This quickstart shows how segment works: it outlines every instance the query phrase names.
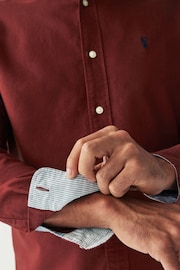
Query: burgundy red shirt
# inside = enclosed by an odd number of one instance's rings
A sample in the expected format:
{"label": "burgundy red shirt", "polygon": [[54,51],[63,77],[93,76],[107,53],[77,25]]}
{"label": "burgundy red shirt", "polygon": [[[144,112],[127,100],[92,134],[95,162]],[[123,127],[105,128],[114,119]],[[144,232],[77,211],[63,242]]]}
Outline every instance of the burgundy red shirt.
{"label": "burgundy red shirt", "polygon": [[33,174],[38,168],[47,166],[64,170],[67,156],[77,139],[110,124],[116,125],[120,129],[126,129],[136,141],[148,151],[160,154],[167,158],[176,166],[178,174],[180,170],[180,147],[179,143],[180,119],[180,2],[176,0],[148,0],[144,1],[96,0],[83,1],[75,0],[16,0],[0,2],[0,148],[0,220],[12,226],[17,270],[75,270],[106,270],[141,270],[148,269],[158,270],[162,269],[161,265],[146,255],[141,254],[126,247],[115,237],[95,249],[86,251],[73,244],[47,233],[34,232],[35,228],[40,225],[52,213],[27,207],[27,201],[30,183]]}

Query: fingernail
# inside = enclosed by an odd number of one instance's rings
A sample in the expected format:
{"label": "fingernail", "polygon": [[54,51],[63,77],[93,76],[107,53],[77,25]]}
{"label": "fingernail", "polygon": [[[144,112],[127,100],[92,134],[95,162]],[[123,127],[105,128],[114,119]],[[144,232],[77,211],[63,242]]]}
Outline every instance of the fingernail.
{"label": "fingernail", "polygon": [[66,173],[68,178],[73,178],[73,173],[71,169],[69,168],[67,168]]}

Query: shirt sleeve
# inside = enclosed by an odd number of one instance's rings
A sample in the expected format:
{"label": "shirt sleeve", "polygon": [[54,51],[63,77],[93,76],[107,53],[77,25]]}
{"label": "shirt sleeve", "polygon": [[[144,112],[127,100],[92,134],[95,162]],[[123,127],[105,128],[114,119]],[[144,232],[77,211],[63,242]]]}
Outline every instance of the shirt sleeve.
{"label": "shirt sleeve", "polygon": [[1,96],[0,97],[0,221],[7,224],[16,229],[24,232],[28,232],[33,230],[39,225],[43,223],[46,218],[53,214],[48,211],[43,211],[35,209],[28,208],[27,204],[29,188],[33,174],[37,169],[29,165],[24,162],[20,161],[17,156],[13,133],[11,125]]}
{"label": "shirt sleeve", "polygon": [[153,154],[153,155],[163,159],[169,163],[174,169],[176,177],[176,187],[172,190],[165,190],[160,193],[161,194],[153,195],[153,196],[145,194],[145,196],[153,200],[158,201],[164,203],[176,203],[178,201],[179,197],[179,190],[178,175],[177,170],[173,163],[171,162],[166,158],[158,154]]}
{"label": "shirt sleeve", "polygon": [[[32,208],[43,210],[57,211],[61,210],[64,206],[74,200],[86,195],[94,193],[99,191],[98,184],[90,182],[80,175],[78,175],[75,179],[71,180],[66,177],[66,172],[59,170],[51,168],[40,168],[33,175],[30,187],[28,201],[28,206]],[[105,242],[113,235],[113,232],[109,229],[94,228],[76,229],[71,232],[67,233],[57,232],[42,226],[40,226],[35,230],[43,232],[48,232],[71,242],[78,244],[81,248],[88,249],[96,247]]]}

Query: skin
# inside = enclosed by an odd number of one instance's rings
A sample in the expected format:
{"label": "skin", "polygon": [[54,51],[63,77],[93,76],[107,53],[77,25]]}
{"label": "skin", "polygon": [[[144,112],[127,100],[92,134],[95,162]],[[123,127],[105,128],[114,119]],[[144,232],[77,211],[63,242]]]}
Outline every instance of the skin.
{"label": "skin", "polygon": [[[120,130],[113,126],[109,126],[85,137],[77,141],[72,150],[67,160],[67,169],[68,175],[71,179],[76,176],[78,172],[91,181],[97,182],[100,189],[103,194],[111,194],[116,197],[122,197],[130,188],[134,187],[143,192],[153,195],[157,194],[166,189],[169,189],[173,187],[175,179],[175,172],[173,167],[166,161],[149,153],[136,143],[126,131]],[[97,160],[105,158],[105,161],[97,165]]]}
{"label": "skin", "polygon": [[93,182],[97,181],[101,192],[86,196],[70,203],[61,210],[53,215],[45,221],[45,226],[62,227],[75,227],[77,228],[90,227],[111,228],[115,234],[125,245],[138,251],[149,255],[156,260],[161,263],[165,270],[180,270],[180,209],[178,205],[174,204],[166,204],[155,202],[151,200],[140,200],[134,199],[128,191],[133,188],[137,189],[148,194],[159,194],[162,190],[174,188],[175,182],[175,172],[173,166],[166,161],[147,152],[134,141],[128,133],[124,131],[119,131],[115,126],[109,126],[85,137],[77,141],[72,150],[67,160],[67,171],[69,178],[75,177],[77,173],[80,173],[88,179]]}

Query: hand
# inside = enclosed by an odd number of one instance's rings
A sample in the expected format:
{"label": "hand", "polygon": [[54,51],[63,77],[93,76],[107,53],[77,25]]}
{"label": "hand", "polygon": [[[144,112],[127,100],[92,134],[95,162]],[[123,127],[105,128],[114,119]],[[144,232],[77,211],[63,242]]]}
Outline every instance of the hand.
{"label": "hand", "polygon": [[114,211],[114,215],[111,214],[110,227],[116,235],[123,243],[129,247],[145,254],[149,254],[151,257],[160,262],[165,270],[180,270],[180,210],[179,205],[171,204],[164,204],[152,201],[142,201],[131,198],[126,196],[121,199],[114,199],[114,203],[117,207],[113,206]]}
{"label": "hand", "polygon": [[[175,172],[173,167],[166,161],[149,153],[136,143],[126,131],[120,130],[113,126],[109,126],[78,140],[74,146],[67,160],[67,169],[68,175],[71,179],[76,176],[78,172],[91,181],[97,181],[99,188],[103,194],[111,194],[116,197],[122,197],[130,188],[134,187],[145,193],[152,195],[155,195],[166,189],[170,189],[173,185],[175,181]],[[103,159],[103,162],[97,163],[99,159]]]}
{"label": "hand", "polygon": [[127,195],[120,199],[115,198],[112,196],[106,196],[100,193],[95,193],[76,200],[68,204],[60,211],[55,213],[44,222],[44,226],[60,228],[64,227],[75,228],[86,228],[91,227],[108,228],[112,229],[116,236],[127,246],[144,254],[148,254],[153,258],[161,263],[165,270],[180,270],[180,209],[178,205],[172,204],[162,204],[157,202],[137,200]]}

